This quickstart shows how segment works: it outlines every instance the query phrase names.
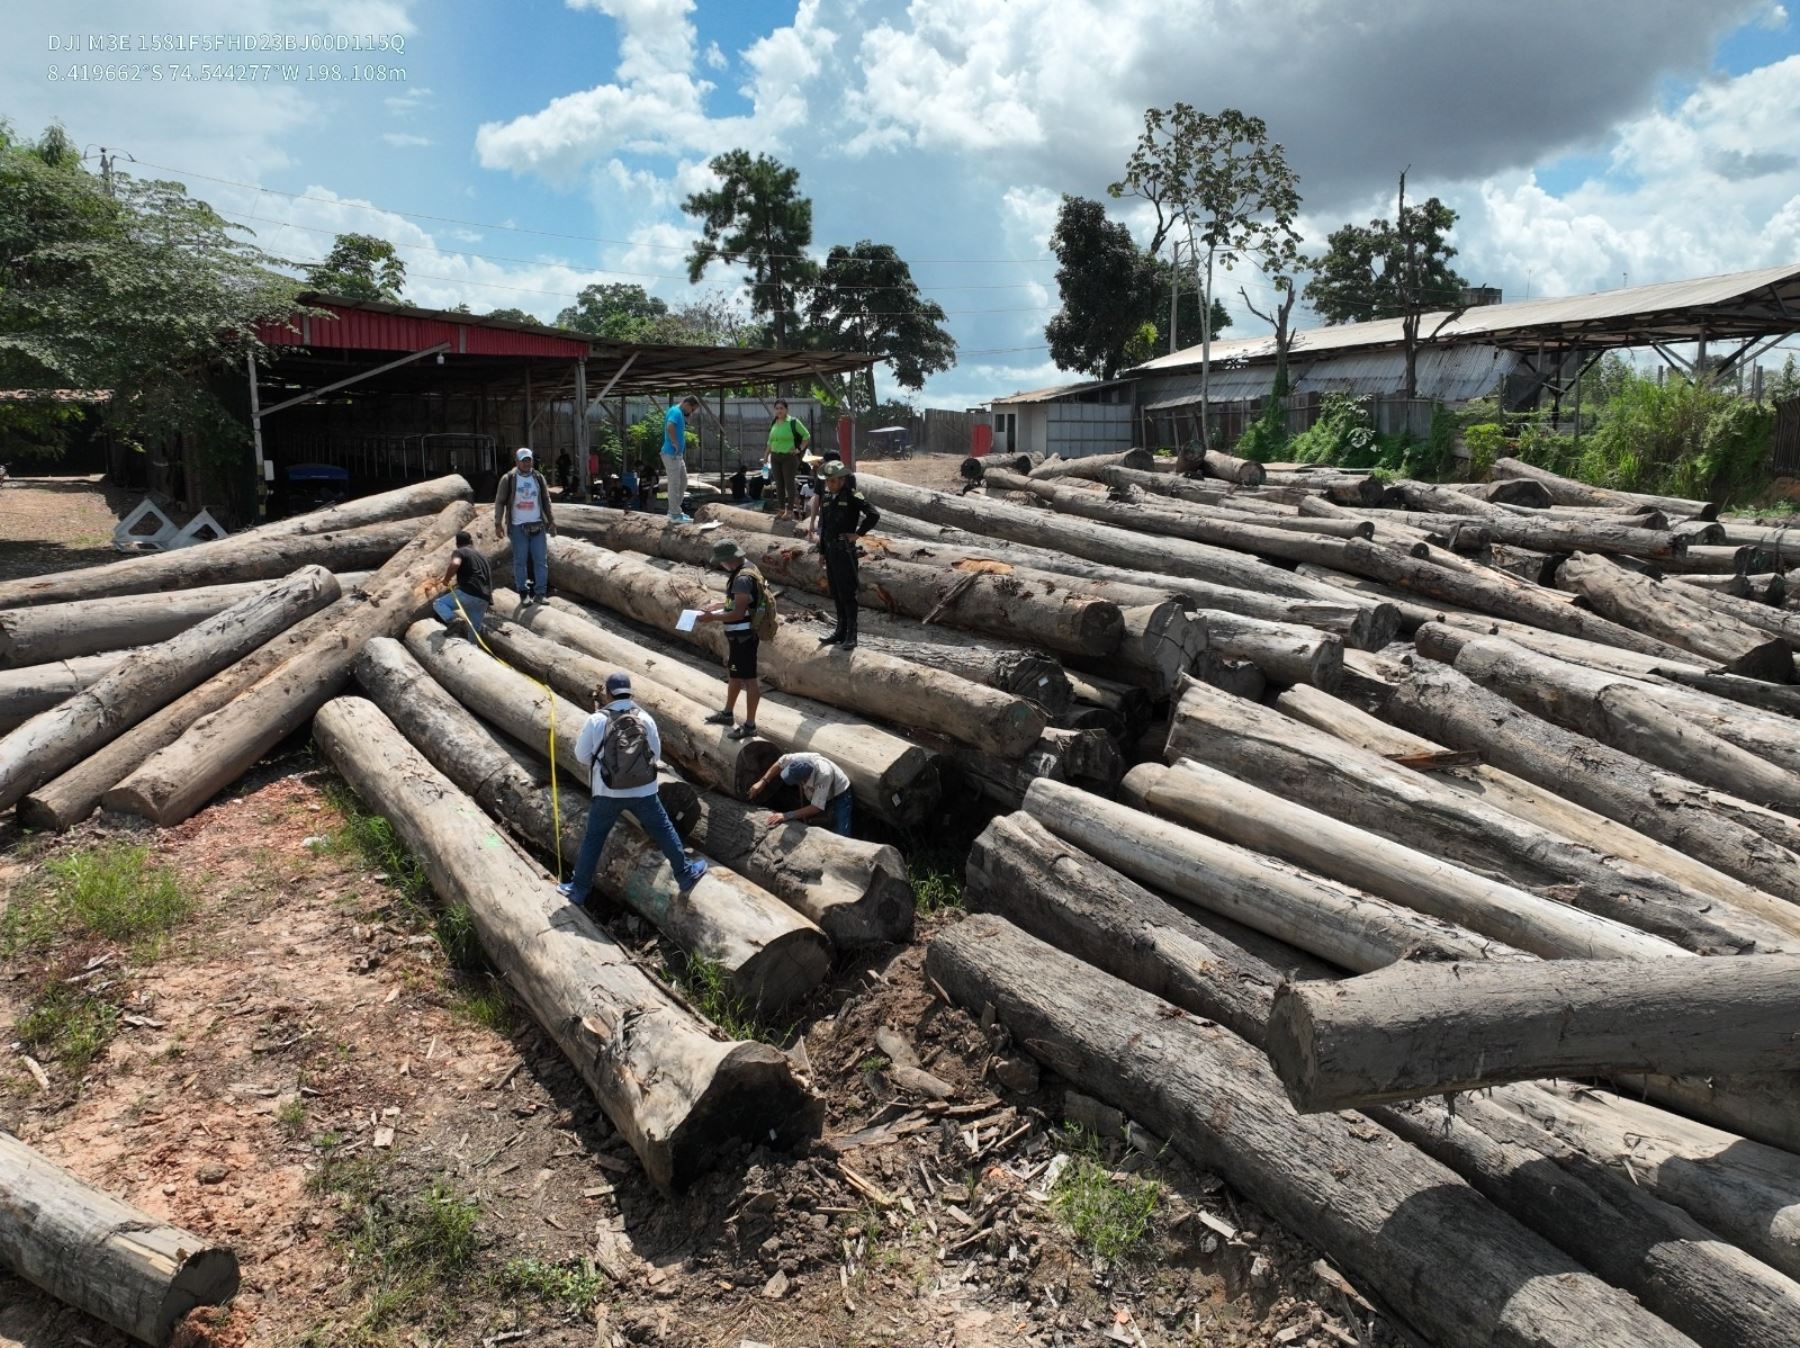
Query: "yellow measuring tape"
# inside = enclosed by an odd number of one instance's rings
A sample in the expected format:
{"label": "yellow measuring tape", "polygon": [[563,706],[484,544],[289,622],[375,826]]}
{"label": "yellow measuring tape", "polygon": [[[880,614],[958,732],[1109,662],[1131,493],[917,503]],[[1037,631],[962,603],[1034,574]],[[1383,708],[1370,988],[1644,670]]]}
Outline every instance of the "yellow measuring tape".
{"label": "yellow measuring tape", "polygon": [[[550,771],[550,787],[555,845],[553,851],[556,863],[556,880],[560,884],[562,880],[561,855],[562,836],[556,755],[556,694],[548,683],[518,669],[496,654],[486,642],[479,626],[472,621],[464,608],[457,587],[451,586],[450,593],[457,611],[469,628],[478,644],[491,658],[536,683],[546,694],[549,721],[548,752]],[[523,605],[515,605],[515,617],[518,610]]]}

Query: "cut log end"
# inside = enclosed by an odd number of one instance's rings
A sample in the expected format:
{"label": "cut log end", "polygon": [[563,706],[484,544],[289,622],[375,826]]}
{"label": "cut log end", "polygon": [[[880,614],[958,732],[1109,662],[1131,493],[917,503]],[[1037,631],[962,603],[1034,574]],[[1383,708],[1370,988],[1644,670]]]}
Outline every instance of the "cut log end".
{"label": "cut log end", "polygon": [[184,1319],[197,1308],[224,1305],[237,1295],[240,1285],[239,1261],[231,1249],[209,1247],[189,1254],[172,1280],[156,1319],[161,1336],[157,1342],[167,1342]]}
{"label": "cut log end", "polygon": [[659,1150],[666,1159],[666,1173],[657,1181],[674,1192],[686,1188],[695,1178],[718,1165],[721,1153],[737,1143],[789,1151],[820,1135],[826,1106],[822,1096],[797,1093],[792,1061],[779,1050],[767,1044],[740,1042],[722,1057],[703,1091]]}

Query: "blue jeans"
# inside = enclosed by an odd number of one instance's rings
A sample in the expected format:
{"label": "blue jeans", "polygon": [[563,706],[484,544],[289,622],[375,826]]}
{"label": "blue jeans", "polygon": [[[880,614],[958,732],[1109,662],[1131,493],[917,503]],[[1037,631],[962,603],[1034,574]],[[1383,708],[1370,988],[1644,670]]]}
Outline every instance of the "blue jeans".
{"label": "blue jeans", "polygon": [[454,626],[459,619],[458,602],[477,632],[483,628],[488,605],[488,601],[473,596],[459,589],[453,589],[437,599],[433,605],[434,613],[448,626]]}
{"label": "blue jeans", "polygon": [[531,573],[536,579],[536,592],[539,597],[547,597],[547,529],[528,535],[521,526],[509,526],[509,534],[516,594],[523,596],[527,585],[527,556],[531,564]]}
{"label": "blue jeans", "polygon": [[849,836],[851,828],[852,793],[849,789],[829,800],[820,818],[823,825],[836,834]]}
{"label": "blue jeans", "polygon": [[659,797],[653,795],[625,798],[596,795],[591,798],[585,829],[572,876],[573,888],[572,901],[579,905],[587,901],[596,868],[609,835],[622,814],[629,812],[666,857],[678,884],[686,879],[691,864],[686,857],[678,834]]}

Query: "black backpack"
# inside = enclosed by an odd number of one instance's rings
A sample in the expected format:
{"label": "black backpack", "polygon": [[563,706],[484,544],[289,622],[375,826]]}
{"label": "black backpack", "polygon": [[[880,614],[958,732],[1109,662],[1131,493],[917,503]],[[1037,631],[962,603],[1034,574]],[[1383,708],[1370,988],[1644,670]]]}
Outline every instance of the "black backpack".
{"label": "black backpack", "polygon": [[611,713],[592,767],[604,786],[616,790],[646,786],[657,781],[657,768],[642,713],[635,709]]}

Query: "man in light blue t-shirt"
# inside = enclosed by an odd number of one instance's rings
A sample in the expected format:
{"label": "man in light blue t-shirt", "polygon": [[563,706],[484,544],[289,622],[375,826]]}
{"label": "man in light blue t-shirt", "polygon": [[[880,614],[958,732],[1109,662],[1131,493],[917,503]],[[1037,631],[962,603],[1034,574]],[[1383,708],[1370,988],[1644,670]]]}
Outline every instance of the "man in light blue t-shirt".
{"label": "man in light blue t-shirt", "polygon": [[699,399],[693,395],[688,395],[672,406],[665,416],[663,441],[661,451],[667,487],[668,517],[671,522],[686,524],[693,522],[683,509],[687,478],[686,451],[687,415],[699,410]]}

